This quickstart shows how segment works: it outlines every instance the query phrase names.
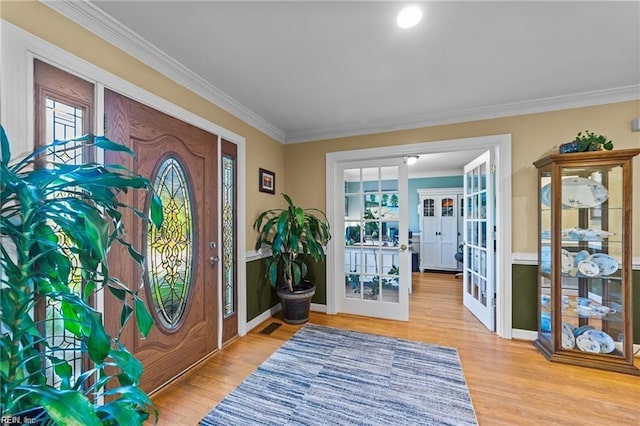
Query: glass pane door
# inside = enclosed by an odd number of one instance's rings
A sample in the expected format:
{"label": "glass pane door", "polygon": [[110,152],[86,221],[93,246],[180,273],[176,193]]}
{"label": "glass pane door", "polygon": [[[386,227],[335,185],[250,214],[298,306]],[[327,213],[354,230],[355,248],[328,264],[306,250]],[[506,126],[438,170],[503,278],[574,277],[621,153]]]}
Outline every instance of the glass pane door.
{"label": "glass pane door", "polygon": [[495,210],[493,184],[493,176],[490,171],[491,163],[490,151],[488,151],[464,167],[464,197],[465,201],[464,232],[464,271],[463,280],[464,292],[463,296],[464,304],[488,329],[495,330],[495,309],[494,305],[495,295],[494,270],[495,249],[494,242],[494,214]]}
{"label": "glass pane door", "polygon": [[366,167],[349,166],[343,170],[344,194],[344,283],[338,291],[340,310],[343,312],[387,318],[408,319],[408,283],[410,271],[410,258],[408,249],[407,190],[406,167],[402,163],[389,165],[385,164],[372,165],[369,161]]}

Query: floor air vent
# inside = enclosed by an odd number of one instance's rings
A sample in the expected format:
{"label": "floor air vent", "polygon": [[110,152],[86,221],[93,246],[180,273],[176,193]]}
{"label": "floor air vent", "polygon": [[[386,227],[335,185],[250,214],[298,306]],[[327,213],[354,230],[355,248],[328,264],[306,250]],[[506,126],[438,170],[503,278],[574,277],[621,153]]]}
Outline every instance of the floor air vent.
{"label": "floor air vent", "polygon": [[273,322],[267,326],[262,330],[259,333],[261,334],[270,335],[282,325],[281,323]]}

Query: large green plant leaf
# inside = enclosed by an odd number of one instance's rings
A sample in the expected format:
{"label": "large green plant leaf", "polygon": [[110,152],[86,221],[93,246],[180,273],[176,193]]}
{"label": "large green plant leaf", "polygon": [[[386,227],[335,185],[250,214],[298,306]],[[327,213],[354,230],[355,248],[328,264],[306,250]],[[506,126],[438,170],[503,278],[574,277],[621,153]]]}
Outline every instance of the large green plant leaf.
{"label": "large green plant leaf", "polygon": [[73,370],[70,364],[64,359],[59,358],[50,356],[48,358],[54,366],[54,371],[60,378],[62,382],[61,389],[70,389],[71,385],[71,378],[73,374]]}
{"label": "large green plant leaf", "polygon": [[104,328],[102,321],[102,315],[98,312],[93,312],[90,314],[91,326],[91,330],[87,340],[87,345],[89,354],[92,360],[97,363],[102,363],[109,353],[111,341]]}
{"label": "large green plant leaf", "polygon": [[47,412],[51,419],[58,424],[68,426],[102,426],[102,423],[95,412],[91,402],[83,394],[78,391],[72,390],[58,390],[45,386],[35,386],[24,389],[31,394],[32,399],[37,405],[41,405]]}
{"label": "large green plant leaf", "polygon": [[141,299],[137,298],[135,300],[135,311],[136,321],[141,334],[144,338],[148,335],[154,323],[154,321],[147,309],[144,302]]}
{"label": "large green plant leaf", "polygon": [[9,161],[11,157],[9,141],[8,140],[4,127],[0,126],[0,153],[2,156],[1,161],[3,165],[8,165]]}
{"label": "large green plant leaf", "polygon": [[295,262],[294,261],[291,265],[292,270],[293,274],[292,278],[293,280],[293,285],[300,283],[302,276],[302,272],[299,264]]}
{"label": "large green plant leaf", "polygon": [[140,424],[144,418],[141,418],[141,412],[136,408],[138,407],[124,402],[115,402],[106,405],[100,408],[99,413],[103,421],[107,424],[114,423],[118,425],[131,425]]}
{"label": "large green plant leaf", "polygon": [[103,136],[94,136],[94,144],[98,147],[109,151],[120,152],[124,152],[134,157],[136,153],[126,146],[112,141]]}
{"label": "large green plant leaf", "polygon": [[159,196],[154,192],[151,199],[150,206],[150,216],[152,224],[157,228],[160,229],[162,225],[163,221],[163,209],[161,200]]}
{"label": "large green plant leaf", "polygon": [[[122,374],[120,376],[120,383],[123,384],[138,384],[143,371],[143,364],[135,358],[131,353],[123,349],[124,350],[112,350],[109,355],[115,360],[122,370]],[[126,383],[122,379],[123,375],[126,379]]]}

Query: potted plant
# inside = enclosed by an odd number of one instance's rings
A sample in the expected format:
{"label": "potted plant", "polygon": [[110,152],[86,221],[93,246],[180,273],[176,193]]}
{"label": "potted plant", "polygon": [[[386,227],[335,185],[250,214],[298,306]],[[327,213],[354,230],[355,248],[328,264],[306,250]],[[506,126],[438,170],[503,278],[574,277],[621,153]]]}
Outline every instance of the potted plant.
{"label": "potted plant", "polygon": [[325,214],[321,210],[313,208],[304,209],[295,205],[287,194],[282,194],[287,203],[287,209],[273,209],[262,212],[255,221],[253,227],[259,233],[255,247],[258,252],[264,247],[271,248],[271,254],[266,260],[266,273],[269,281],[276,289],[282,303],[282,309],[285,322],[293,324],[299,324],[308,321],[311,298],[315,293],[315,284],[303,279],[307,273],[307,266],[304,262],[306,256],[311,256],[316,262],[325,259],[325,246],[331,237],[329,224]]}
{"label": "potted plant", "polygon": [[[68,141],[56,141],[35,151],[21,160],[12,162],[9,142],[4,130],[0,125],[0,182],[1,204],[0,229],[0,298],[1,302],[0,355],[0,415],[12,422],[73,425],[142,424],[155,411],[148,396],[138,387],[143,365],[119,342],[119,334],[111,337],[105,329],[102,315],[91,302],[94,295],[105,289],[122,302],[121,327],[135,314],[136,325],[145,337],[154,323],[141,297],[112,275],[107,260],[107,254],[113,243],[123,244],[136,262],[143,264],[143,257],[125,239],[120,209],[130,207],[117,201],[118,193],[134,189],[151,190],[149,181],[121,166],[94,163],[66,164],[45,161],[52,149],[57,153],[74,153],[80,145],[134,154],[128,148],[103,138],[90,135]],[[150,220],[158,229],[162,222],[162,205],[153,193]],[[56,319],[44,318],[34,313],[46,304],[55,306]],[[69,348],[55,338],[60,331],[72,336],[73,342]],[[66,358],[67,353],[82,354],[84,368]]]}
{"label": "potted plant", "polygon": [[574,141],[560,145],[560,153],[584,152],[589,151],[612,150],[614,146],[612,141],[605,136],[601,135],[598,135],[585,129],[584,133],[579,131]]}

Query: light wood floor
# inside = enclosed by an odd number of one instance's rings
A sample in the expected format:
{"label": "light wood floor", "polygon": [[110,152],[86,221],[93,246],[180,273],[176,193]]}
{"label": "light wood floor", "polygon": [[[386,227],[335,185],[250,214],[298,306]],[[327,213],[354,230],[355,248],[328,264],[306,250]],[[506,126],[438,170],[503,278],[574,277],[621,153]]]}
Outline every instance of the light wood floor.
{"label": "light wood floor", "polygon": [[[640,425],[640,377],[549,362],[534,348],[532,342],[502,339],[487,331],[462,305],[461,280],[447,274],[427,273],[414,273],[414,291],[410,298],[410,321],[406,323],[345,315],[328,315],[312,312],[310,323],[428,342],[457,348],[478,420],[480,425]],[[300,326],[283,325],[270,336],[258,334],[269,322],[281,320],[274,318],[228,346],[200,367],[154,396],[153,401],[160,412],[160,425],[194,425],[296,331]]]}

